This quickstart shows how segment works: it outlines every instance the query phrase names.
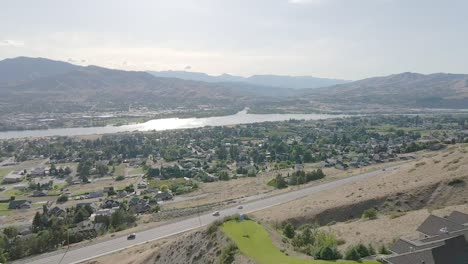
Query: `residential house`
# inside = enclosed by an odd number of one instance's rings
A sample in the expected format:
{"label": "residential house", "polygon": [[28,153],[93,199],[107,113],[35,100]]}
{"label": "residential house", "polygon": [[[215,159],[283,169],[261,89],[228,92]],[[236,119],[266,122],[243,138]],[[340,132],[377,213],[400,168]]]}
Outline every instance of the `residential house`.
{"label": "residential house", "polygon": [[148,183],[144,181],[142,181],[138,183],[137,186],[138,189],[145,189],[148,185]]}
{"label": "residential house", "polygon": [[168,192],[164,192],[158,191],[158,192],[154,197],[155,200],[158,201],[164,201],[171,200],[173,197],[172,193]]}
{"label": "residential house", "polygon": [[14,201],[10,201],[9,204],[8,209],[30,209],[32,205],[32,203],[31,201],[23,200],[12,200]]}
{"label": "residential house", "polygon": [[14,171],[4,176],[3,181],[5,183],[14,183],[21,182],[25,177],[23,171]]}
{"label": "residential house", "polygon": [[102,207],[103,208],[111,208],[120,207],[120,202],[116,200],[107,200],[103,202]]}
{"label": "residential house", "polygon": [[422,234],[421,239],[409,239],[401,238],[394,243],[389,249],[394,253],[384,259],[384,263],[393,264],[411,264],[415,263],[436,264],[444,264],[448,263],[452,264],[463,264],[468,263],[468,215],[454,210],[447,218],[443,218],[431,215],[416,229]]}
{"label": "residential house", "polygon": [[91,199],[95,198],[102,197],[104,196],[104,192],[102,191],[95,191],[97,192],[92,192],[87,195],[87,197]]}
{"label": "residential house", "polygon": [[48,192],[44,190],[40,191],[37,190],[33,191],[32,197],[43,197],[48,195]]}
{"label": "residential house", "polygon": [[30,177],[41,177],[46,175],[45,172],[45,167],[37,167],[33,169],[28,173],[32,176]]}
{"label": "residential house", "polygon": [[57,206],[56,206],[51,209],[49,209],[47,213],[49,217],[50,216],[62,217],[66,214],[65,210]]}

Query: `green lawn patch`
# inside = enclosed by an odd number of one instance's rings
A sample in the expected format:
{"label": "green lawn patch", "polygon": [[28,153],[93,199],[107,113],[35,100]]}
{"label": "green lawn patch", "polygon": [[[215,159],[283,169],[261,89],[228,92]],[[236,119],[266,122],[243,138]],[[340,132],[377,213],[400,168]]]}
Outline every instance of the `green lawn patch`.
{"label": "green lawn patch", "polygon": [[5,176],[9,173],[15,169],[16,168],[0,168],[0,182],[2,181],[4,176]]}
{"label": "green lawn patch", "polygon": [[[114,175],[117,176],[125,176],[125,164],[122,163],[120,164],[116,166],[115,165],[115,170]],[[114,166],[109,166],[109,171],[112,171],[113,167]]]}
{"label": "green lawn patch", "polygon": [[340,260],[336,261],[310,260],[302,259],[288,256],[275,247],[266,230],[259,224],[250,220],[239,222],[232,220],[223,224],[222,229],[236,244],[242,253],[260,264],[328,264],[332,263],[343,264],[355,264],[359,263],[368,264],[379,264],[375,261],[364,261],[360,262]]}
{"label": "green lawn patch", "polygon": [[16,196],[21,196],[25,194],[25,192],[21,190],[13,189],[12,189],[5,191],[3,194],[3,196],[7,197]]}
{"label": "green lawn patch", "polygon": [[133,168],[129,169],[128,175],[129,173],[129,175],[140,174],[144,174],[143,167],[139,166],[141,167],[135,168]]}
{"label": "green lawn patch", "polygon": [[0,216],[4,216],[8,214],[11,211],[8,209],[9,203],[0,203]]}

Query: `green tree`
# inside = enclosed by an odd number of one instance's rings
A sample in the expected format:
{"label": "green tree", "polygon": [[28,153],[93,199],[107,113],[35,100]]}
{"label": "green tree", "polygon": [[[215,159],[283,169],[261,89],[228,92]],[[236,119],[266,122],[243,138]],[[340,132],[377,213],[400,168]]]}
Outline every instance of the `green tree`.
{"label": "green tree", "polygon": [[319,259],[324,260],[336,260],[341,258],[341,255],[335,247],[325,246],[327,247],[322,247],[319,252]]}
{"label": "green tree", "polygon": [[8,226],[3,229],[3,232],[7,238],[12,239],[14,238],[18,235],[18,231],[16,227],[12,226]]}
{"label": "green tree", "polygon": [[294,226],[290,223],[287,223],[283,228],[283,233],[286,237],[291,239],[292,238],[295,236],[295,230]]}
{"label": "green tree", "polygon": [[370,255],[367,247],[365,246],[361,243],[359,243],[356,247],[356,249],[360,256],[362,258],[366,257]]}
{"label": "green tree", "polygon": [[41,214],[38,212],[37,211],[33,219],[32,226],[32,231],[33,233],[37,233],[42,227]]}
{"label": "green tree", "polygon": [[368,248],[369,255],[371,256],[376,254],[376,250],[375,249],[372,245],[372,244],[369,243]]}
{"label": "green tree", "polygon": [[275,179],[276,183],[276,187],[279,189],[282,189],[287,187],[287,183],[284,178],[283,178],[281,174],[277,174]]}
{"label": "green tree", "polygon": [[345,255],[345,259],[348,260],[352,260],[357,261],[361,258],[359,253],[356,249],[356,247],[350,247],[346,250]]}
{"label": "green tree", "polygon": [[68,196],[64,194],[58,197],[57,202],[62,203],[64,203],[68,201]]}
{"label": "green tree", "polygon": [[382,244],[379,248],[379,254],[387,255],[392,253],[387,249],[385,245]]}

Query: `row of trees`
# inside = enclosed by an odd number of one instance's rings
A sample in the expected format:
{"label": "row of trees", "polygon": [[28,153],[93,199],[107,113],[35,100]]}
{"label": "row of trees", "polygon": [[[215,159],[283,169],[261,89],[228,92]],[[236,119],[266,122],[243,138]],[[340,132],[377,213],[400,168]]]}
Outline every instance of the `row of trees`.
{"label": "row of trees", "polygon": [[[318,229],[319,225],[310,225],[308,224],[301,226],[297,231],[291,223],[284,224],[282,229],[284,236],[288,238],[295,250],[312,256],[316,259],[327,260],[336,260],[340,259],[353,260],[357,261],[363,258],[377,254],[375,249],[370,243],[367,247],[361,243],[348,248],[343,256],[336,247],[340,244],[345,242],[338,240],[334,234],[324,230]],[[378,251],[381,254],[391,254],[385,246],[386,245],[381,245]]]}
{"label": "row of trees", "polygon": [[297,171],[285,178],[280,174],[277,174],[275,178],[268,184],[279,189],[280,189],[288,187],[290,185],[298,185],[308,183],[308,182],[318,180],[323,178],[326,176],[321,169],[317,169],[309,172],[306,172],[302,170]]}

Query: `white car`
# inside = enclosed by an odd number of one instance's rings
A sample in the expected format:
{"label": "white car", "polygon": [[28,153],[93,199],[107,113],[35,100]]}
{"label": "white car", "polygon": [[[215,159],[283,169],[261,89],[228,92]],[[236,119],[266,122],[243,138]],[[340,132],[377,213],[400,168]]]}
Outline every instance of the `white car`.
{"label": "white car", "polygon": [[129,234],[127,237],[127,240],[131,240],[136,238],[136,233],[131,233],[133,234]]}
{"label": "white car", "polygon": [[220,215],[219,211],[216,211],[211,214],[214,216],[219,216]]}

